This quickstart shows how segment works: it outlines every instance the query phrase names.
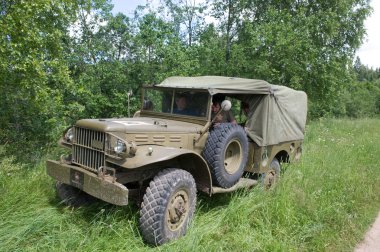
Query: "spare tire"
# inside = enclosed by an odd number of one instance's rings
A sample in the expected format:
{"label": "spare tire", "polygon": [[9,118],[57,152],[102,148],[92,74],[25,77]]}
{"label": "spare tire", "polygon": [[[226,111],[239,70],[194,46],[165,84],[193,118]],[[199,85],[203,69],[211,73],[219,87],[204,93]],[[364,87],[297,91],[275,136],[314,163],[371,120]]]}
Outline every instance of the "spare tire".
{"label": "spare tire", "polygon": [[248,141],[246,133],[242,127],[228,123],[223,123],[213,129],[209,134],[203,153],[203,155],[210,167],[214,183],[221,187],[226,188],[232,187],[239,180],[243,173],[247,161],[248,153]]}

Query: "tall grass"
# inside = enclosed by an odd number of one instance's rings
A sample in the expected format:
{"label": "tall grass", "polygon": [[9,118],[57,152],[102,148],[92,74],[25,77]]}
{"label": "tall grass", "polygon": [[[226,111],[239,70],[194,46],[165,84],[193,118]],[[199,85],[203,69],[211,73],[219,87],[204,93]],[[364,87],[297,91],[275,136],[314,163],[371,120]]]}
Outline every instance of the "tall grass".
{"label": "tall grass", "polygon": [[308,124],[303,155],[301,162],[284,166],[281,180],[273,190],[265,191],[258,187],[248,191],[243,191],[210,197],[199,194],[195,218],[186,236],[178,240],[154,249],[144,243],[138,231],[138,210],[137,206],[118,207],[100,202],[94,205],[77,209],[72,209],[61,204],[54,191],[53,181],[46,175],[43,161],[35,167],[17,164],[10,156],[0,160],[0,251],[145,251],[154,250],[177,251],[351,251],[360,240],[380,209],[380,119],[348,120],[324,119]]}

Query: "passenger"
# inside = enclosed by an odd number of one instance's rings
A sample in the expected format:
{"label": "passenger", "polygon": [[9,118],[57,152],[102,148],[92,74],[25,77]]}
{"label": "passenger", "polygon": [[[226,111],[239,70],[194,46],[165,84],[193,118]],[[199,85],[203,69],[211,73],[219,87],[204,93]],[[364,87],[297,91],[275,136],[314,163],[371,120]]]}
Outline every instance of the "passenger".
{"label": "passenger", "polygon": [[191,115],[191,111],[187,108],[187,97],[183,95],[181,95],[175,100],[176,104],[176,108],[174,108],[173,113],[178,114],[187,115]]}
{"label": "passenger", "polygon": [[231,111],[221,111],[218,115],[218,112],[222,109],[220,101],[214,101],[212,105],[212,118],[213,120],[215,116],[217,116],[214,122],[214,126],[218,126],[221,123],[229,123],[236,124],[236,121]]}
{"label": "passenger", "polygon": [[242,103],[241,101],[241,109],[245,116],[248,117],[249,111],[249,105],[248,103],[243,101]]}
{"label": "passenger", "polygon": [[240,124],[248,134],[249,130],[246,124],[247,124],[247,122],[249,118],[250,109],[249,107],[249,103],[242,101],[241,104],[241,110],[244,114],[246,118],[245,121]]}

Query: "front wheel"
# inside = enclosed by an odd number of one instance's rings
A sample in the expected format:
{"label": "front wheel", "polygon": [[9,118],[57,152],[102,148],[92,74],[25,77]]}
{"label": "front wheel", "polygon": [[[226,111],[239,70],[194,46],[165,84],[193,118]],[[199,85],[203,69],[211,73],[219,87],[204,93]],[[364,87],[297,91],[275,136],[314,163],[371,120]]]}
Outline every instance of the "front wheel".
{"label": "front wheel", "polygon": [[174,239],[178,238],[186,233],[187,227],[191,220],[195,210],[196,198],[196,185],[194,179],[191,174],[183,170],[170,168],[162,171],[150,182],[149,186],[146,190],[140,212],[140,229],[143,237],[149,244],[160,245]]}

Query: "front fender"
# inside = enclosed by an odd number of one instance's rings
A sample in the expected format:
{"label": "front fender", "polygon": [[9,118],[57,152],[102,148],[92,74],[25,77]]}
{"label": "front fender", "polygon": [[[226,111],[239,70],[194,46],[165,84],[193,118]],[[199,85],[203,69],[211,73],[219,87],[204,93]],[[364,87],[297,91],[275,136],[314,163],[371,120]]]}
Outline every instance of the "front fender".
{"label": "front fender", "polygon": [[210,170],[206,161],[196,152],[187,149],[183,149],[154,145],[146,145],[142,146],[138,146],[136,154],[132,157],[127,158],[124,160],[107,160],[127,169],[134,169],[142,167],[157,167],[157,171],[163,168],[177,168],[186,170],[192,174],[197,184],[197,188],[202,191],[211,194],[212,180]]}

